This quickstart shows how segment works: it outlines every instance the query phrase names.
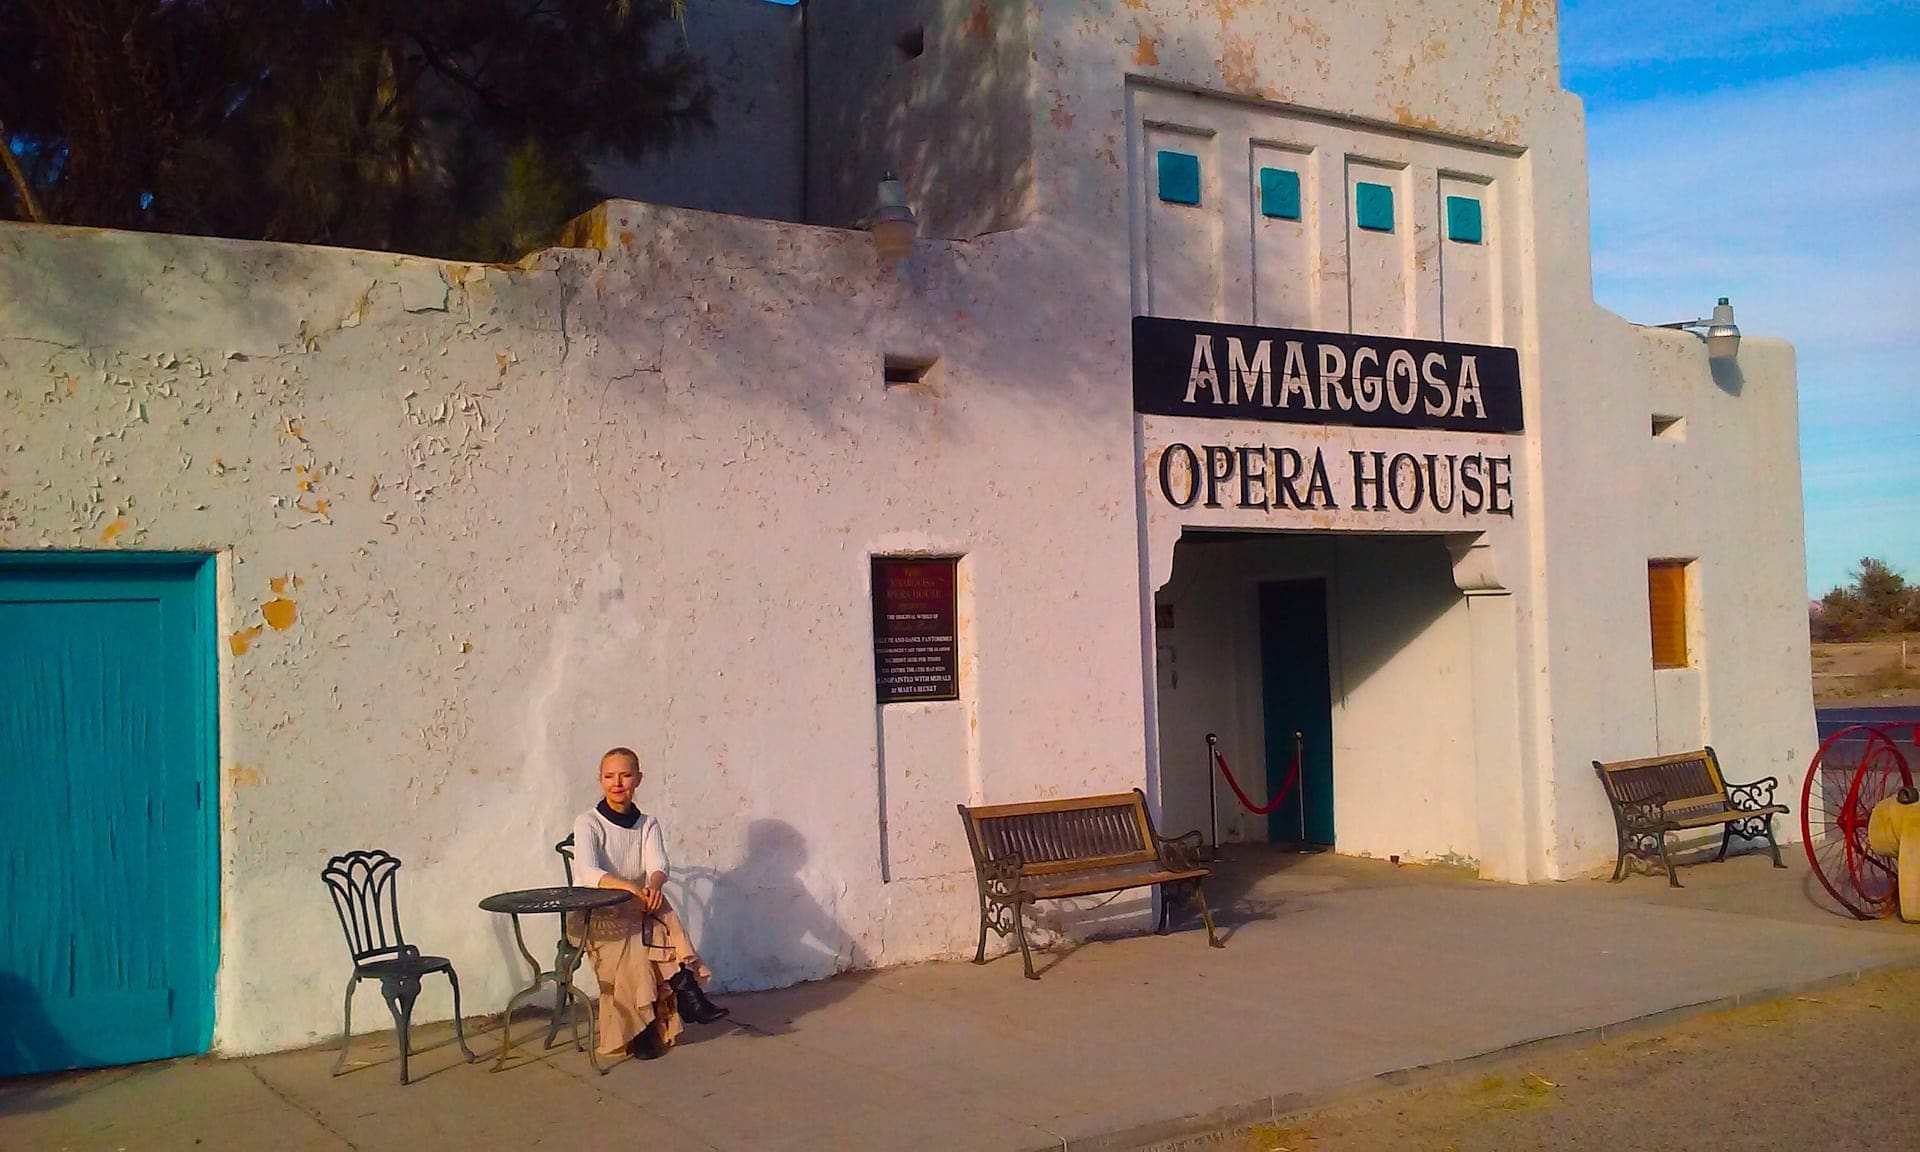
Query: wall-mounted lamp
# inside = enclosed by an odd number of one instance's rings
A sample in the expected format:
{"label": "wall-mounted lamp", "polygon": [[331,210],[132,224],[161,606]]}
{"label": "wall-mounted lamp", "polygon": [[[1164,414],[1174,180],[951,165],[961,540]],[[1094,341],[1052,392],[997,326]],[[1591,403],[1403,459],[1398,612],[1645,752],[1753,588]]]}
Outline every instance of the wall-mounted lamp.
{"label": "wall-mounted lamp", "polygon": [[1740,341],[1740,331],[1734,321],[1734,314],[1728,298],[1721,297],[1709,318],[1657,325],[1662,328],[1692,331],[1706,341],[1710,360],[1719,361],[1731,360],[1736,356]]}
{"label": "wall-mounted lamp", "polygon": [[910,256],[917,233],[917,217],[907,202],[903,184],[889,171],[879,184],[876,208],[869,229],[874,239],[877,253],[884,262],[896,263]]}

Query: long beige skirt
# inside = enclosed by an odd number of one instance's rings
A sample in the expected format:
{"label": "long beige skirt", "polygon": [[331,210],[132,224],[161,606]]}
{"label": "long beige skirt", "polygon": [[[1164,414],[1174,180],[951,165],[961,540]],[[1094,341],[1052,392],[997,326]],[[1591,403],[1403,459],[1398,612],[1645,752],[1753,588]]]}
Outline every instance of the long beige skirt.
{"label": "long beige skirt", "polygon": [[[590,938],[584,946],[601,990],[597,1017],[598,1049],[602,1055],[617,1055],[655,1020],[661,1021],[662,1038],[670,1045],[682,1030],[675,994],[667,982],[684,964],[705,984],[711,975],[695,952],[677,914],[665,903],[658,913],[646,914],[635,900],[593,913]],[[569,916],[568,936],[580,945],[580,912]]]}

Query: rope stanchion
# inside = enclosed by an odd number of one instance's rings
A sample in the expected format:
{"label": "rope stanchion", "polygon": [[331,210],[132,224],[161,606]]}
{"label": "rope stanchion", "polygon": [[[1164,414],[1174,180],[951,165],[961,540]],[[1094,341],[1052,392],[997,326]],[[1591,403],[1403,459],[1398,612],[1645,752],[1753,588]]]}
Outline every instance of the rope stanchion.
{"label": "rope stanchion", "polygon": [[1295,753],[1287,777],[1272,799],[1264,806],[1256,805],[1248,796],[1234,776],[1218,746],[1217,736],[1208,733],[1207,742],[1211,760],[1224,776],[1231,790],[1245,809],[1252,814],[1265,816],[1275,811],[1291,792],[1298,780],[1301,769],[1304,738],[1302,732],[1295,732]]}

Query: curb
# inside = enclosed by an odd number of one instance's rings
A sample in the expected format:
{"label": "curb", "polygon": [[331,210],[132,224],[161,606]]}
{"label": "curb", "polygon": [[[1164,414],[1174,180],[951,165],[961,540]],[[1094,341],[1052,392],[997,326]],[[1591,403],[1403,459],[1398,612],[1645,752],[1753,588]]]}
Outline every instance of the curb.
{"label": "curb", "polygon": [[1751,990],[1638,1015],[1610,1023],[1524,1040],[1468,1056],[1386,1070],[1366,1079],[1322,1089],[1264,1096],[1236,1105],[1033,1148],[1025,1152],[1173,1152],[1175,1147],[1256,1124],[1276,1123],[1290,1114],[1324,1108],[1379,1087],[1398,1087],[1497,1062],[1522,1054],[1582,1047],[1629,1034],[1652,1031],[1689,1019],[1857,983],[1864,979],[1894,971],[1920,969],[1920,963],[1908,955],[1826,976]]}

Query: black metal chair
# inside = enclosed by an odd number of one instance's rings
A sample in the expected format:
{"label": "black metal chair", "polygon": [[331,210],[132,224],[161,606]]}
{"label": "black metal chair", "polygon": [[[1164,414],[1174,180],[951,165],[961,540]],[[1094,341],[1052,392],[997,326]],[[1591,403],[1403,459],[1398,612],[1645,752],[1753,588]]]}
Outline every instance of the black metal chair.
{"label": "black metal chair", "polygon": [[[564,989],[557,986],[555,1004],[544,1046],[549,1050],[553,1046],[564,1014],[570,1022],[576,1049],[582,1047],[579,1022],[577,1014],[567,1011],[567,999]],[[554,850],[562,859],[565,882],[568,887],[574,887],[572,868],[575,837],[571,832],[554,846]],[[566,935],[566,916],[561,916],[561,936],[557,944],[557,954],[564,958],[573,945]]]}
{"label": "black metal chair", "polygon": [[457,1038],[469,1062],[477,1058],[465,1041],[457,976],[448,958],[423,954],[404,940],[397,906],[397,879],[401,861],[382,850],[351,852],[331,858],[321,875],[331,895],[353,959],[353,972],[345,991],[342,1045],[332,1073],[340,1076],[350,1043],[352,997],[361,979],[379,979],[383,996],[396,1022],[400,1056],[400,1083],[409,1083],[408,1069],[410,1017],[423,975],[444,971],[452,990]]}

